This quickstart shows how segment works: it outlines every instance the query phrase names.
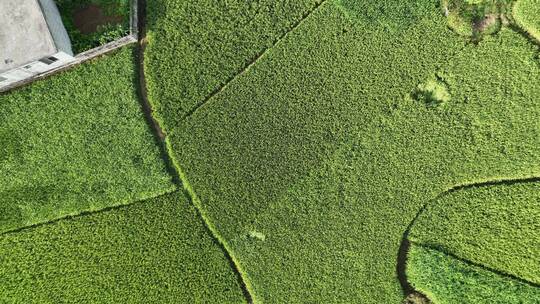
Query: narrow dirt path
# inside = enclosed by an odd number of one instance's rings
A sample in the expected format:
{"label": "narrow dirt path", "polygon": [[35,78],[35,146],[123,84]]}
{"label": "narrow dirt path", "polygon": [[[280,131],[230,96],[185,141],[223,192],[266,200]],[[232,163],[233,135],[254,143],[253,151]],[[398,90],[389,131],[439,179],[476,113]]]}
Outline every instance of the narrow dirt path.
{"label": "narrow dirt path", "polygon": [[231,268],[235,274],[247,303],[253,303],[253,298],[247,286],[239,266],[227,248],[206,218],[199,205],[194,201],[195,197],[187,189],[191,189],[186,180],[182,178],[181,169],[175,165],[172,157],[168,152],[166,138],[166,134],[158,122],[153,115],[153,109],[148,97],[148,92],[146,82],[144,62],[144,55],[148,42],[146,38],[146,0],[138,0],[138,26],[139,36],[137,57],[138,73],[138,78],[139,82],[138,87],[142,107],[145,117],[153,132],[159,144],[163,158],[167,164],[167,168],[176,185],[183,189],[186,195],[194,206],[199,217],[207,231],[212,237],[216,245],[219,246],[228,261]]}
{"label": "narrow dirt path", "polygon": [[181,188],[181,181],[175,168],[166,146],[166,134],[162,129],[158,121],[153,116],[153,110],[150,101],[149,102],[144,67],[144,53],[147,45],[146,34],[146,0],[138,0],[138,41],[136,58],[137,72],[137,77],[138,81],[137,86],[137,90],[145,118],[150,127],[156,143],[159,147],[161,156],[165,163],[167,171],[172,178],[174,183]]}
{"label": "narrow dirt path", "polygon": [[139,34],[137,58],[139,86],[140,95],[142,103],[143,110],[146,118],[153,130],[155,135],[162,141],[166,139],[166,135],[159,124],[154,118],[152,114],[153,110],[148,98],[148,94],[144,66],[144,54],[148,43],[146,37],[146,0],[139,0],[138,9],[138,28]]}

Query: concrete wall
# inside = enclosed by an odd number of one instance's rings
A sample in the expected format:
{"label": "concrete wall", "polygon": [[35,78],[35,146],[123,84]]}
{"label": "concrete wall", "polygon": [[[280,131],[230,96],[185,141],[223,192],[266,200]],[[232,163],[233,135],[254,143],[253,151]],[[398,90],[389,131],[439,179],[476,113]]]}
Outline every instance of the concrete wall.
{"label": "concrete wall", "polygon": [[[34,1],[31,7],[36,7],[36,13],[40,14],[43,23],[42,28],[42,36],[46,34],[49,38],[50,43],[54,45],[50,50],[43,51],[39,49],[39,55],[32,58],[32,62],[23,62],[9,70],[0,73],[0,91],[26,80],[31,79],[38,75],[43,74],[67,65],[76,60],[73,56],[70,39],[61,19],[60,13],[53,0],[24,0],[27,1]],[[21,37],[14,41],[12,47],[30,47],[26,45],[28,40],[24,33],[15,32],[16,37]],[[39,18],[29,18],[30,25],[33,25]],[[20,21],[20,26],[24,26],[24,22]],[[36,48],[32,48],[28,51],[36,51]],[[29,43],[32,47],[36,46]],[[25,51],[22,50],[17,54]]]}
{"label": "concrete wall", "polygon": [[3,89],[26,79],[31,79],[36,76],[47,72],[53,70],[57,69],[70,63],[76,60],[74,57],[69,54],[62,52],[58,52],[58,53],[45,57],[37,61],[30,63],[18,68],[8,71],[4,73],[0,73],[0,91],[4,90]]}
{"label": "concrete wall", "polygon": [[51,55],[57,52],[57,49],[40,6],[37,0],[0,0],[0,73],[2,73],[40,59],[45,56]]}
{"label": "concrete wall", "polygon": [[[45,78],[83,63],[97,57],[104,55],[117,49],[137,42],[139,33],[138,21],[138,0],[131,0],[131,27],[129,35],[112,42],[106,44],[85,52],[78,54],[73,57],[70,54],[62,52],[52,55],[59,59],[57,62],[44,66],[42,62],[38,61],[17,69],[8,72],[4,74],[0,73],[0,93],[7,92],[11,90],[31,83],[37,80]],[[38,1],[46,1],[44,0],[35,0]]]}
{"label": "concrete wall", "polygon": [[58,51],[73,56],[73,54],[71,42],[67,32],[62,21],[60,14],[56,5],[53,0],[38,0],[44,14],[50,32],[52,36]]}

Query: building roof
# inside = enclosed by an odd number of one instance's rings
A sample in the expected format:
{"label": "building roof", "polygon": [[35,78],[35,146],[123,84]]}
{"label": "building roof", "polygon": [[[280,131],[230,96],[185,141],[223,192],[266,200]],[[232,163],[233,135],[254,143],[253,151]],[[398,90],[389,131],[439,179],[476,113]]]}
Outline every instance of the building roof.
{"label": "building roof", "polygon": [[57,49],[48,27],[44,14],[37,0],[0,0],[0,73],[19,67],[56,53]]}

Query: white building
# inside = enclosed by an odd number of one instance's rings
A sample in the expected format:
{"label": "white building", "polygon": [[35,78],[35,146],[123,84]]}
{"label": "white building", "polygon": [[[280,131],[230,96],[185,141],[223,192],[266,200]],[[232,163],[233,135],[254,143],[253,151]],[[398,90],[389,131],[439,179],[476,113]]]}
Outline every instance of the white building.
{"label": "white building", "polygon": [[0,0],[0,89],[16,82],[64,65],[74,60],[70,39],[63,24],[58,10],[53,0]]}

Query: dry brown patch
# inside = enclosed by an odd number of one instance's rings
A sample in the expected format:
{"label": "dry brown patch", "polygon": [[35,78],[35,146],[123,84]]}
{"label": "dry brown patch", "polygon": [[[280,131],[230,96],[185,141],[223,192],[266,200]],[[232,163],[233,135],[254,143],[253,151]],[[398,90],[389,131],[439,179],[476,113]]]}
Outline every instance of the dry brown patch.
{"label": "dry brown patch", "polygon": [[123,16],[109,16],[105,14],[102,8],[97,5],[89,5],[75,11],[73,15],[74,20],[74,24],[79,31],[84,34],[88,34],[96,32],[99,26],[110,24],[121,24],[123,20]]}
{"label": "dry brown patch", "polygon": [[431,302],[426,296],[422,294],[417,292],[413,292],[407,296],[403,302],[403,304],[431,304]]}
{"label": "dry brown patch", "polygon": [[479,32],[483,32],[490,28],[490,27],[495,25],[497,22],[498,18],[496,14],[489,14],[484,17],[484,19],[478,21],[473,24],[474,30]]}

